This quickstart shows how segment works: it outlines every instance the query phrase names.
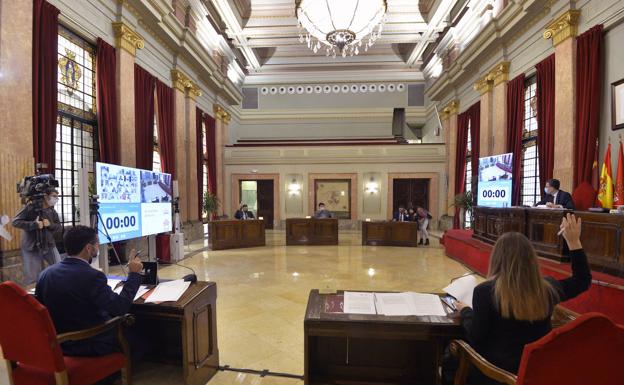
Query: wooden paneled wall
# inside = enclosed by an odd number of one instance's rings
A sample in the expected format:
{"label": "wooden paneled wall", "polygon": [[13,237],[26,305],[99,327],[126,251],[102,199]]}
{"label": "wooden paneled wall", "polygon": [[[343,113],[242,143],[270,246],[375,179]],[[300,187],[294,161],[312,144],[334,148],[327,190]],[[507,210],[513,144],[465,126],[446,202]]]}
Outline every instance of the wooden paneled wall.
{"label": "wooden paneled wall", "polygon": [[[19,156],[3,154],[0,153],[0,216],[7,214],[11,220],[22,205],[19,195],[16,191],[16,184],[21,181],[24,176],[32,175],[34,168],[34,159],[30,156]],[[9,222],[5,227],[13,236],[12,240],[8,241],[0,237],[0,251],[18,250],[20,246],[20,231],[12,227]]]}

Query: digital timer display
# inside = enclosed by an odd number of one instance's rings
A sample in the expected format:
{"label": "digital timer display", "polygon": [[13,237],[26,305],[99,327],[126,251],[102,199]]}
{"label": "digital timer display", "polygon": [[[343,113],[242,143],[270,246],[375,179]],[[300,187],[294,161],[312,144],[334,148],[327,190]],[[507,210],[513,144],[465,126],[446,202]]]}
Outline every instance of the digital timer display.
{"label": "digital timer display", "polygon": [[513,166],[513,152],[505,154],[479,158],[477,201],[477,205],[489,207],[511,207]]}

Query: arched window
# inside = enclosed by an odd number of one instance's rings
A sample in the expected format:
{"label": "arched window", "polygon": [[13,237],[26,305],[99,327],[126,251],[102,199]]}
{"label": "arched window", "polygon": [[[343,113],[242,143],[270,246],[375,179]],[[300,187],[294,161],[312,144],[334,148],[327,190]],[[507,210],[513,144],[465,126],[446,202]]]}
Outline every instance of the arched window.
{"label": "arched window", "polygon": [[525,106],[525,112],[523,126],[522,151],[522,174],[521,197],[521,204],[531,206],[541,199],[541,189],[539,179],[539,156],[537,144],[537,140],[538,128],[536,116],[536,77],[533,76],[526,79],[525,88],[525,96],[524,100]]}

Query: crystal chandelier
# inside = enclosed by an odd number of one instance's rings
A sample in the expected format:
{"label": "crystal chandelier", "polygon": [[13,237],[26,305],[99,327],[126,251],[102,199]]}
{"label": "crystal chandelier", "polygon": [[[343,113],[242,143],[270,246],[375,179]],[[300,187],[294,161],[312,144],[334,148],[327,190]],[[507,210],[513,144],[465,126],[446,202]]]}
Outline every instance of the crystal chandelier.
{"label": "crystal chandelier", "polygon": [[367,51],[381,35],[382,26],[386,16],[386,0],[301,0],[297,8],[297,15],[299,27],[299,39],[301,43],[306,42],[308,46],[315,53],[324,48],[327,56],[336,57],[337,53],[344,57],[358,55],[362,48]]}

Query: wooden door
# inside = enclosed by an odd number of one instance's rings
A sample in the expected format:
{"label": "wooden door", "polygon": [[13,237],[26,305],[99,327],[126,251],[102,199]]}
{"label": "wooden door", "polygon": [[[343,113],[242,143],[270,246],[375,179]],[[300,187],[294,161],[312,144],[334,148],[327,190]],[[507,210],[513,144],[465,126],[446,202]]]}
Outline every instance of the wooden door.
{"label": "wooden door", "polygon": [[406,178],[404,179],[393,179],[393,213],[398,211],[398,206],[402,205],[407,208],[420,206],[426,209],[429,209],[429,187],[430,179],[424,179]]}
{"label": "wooden door", "polygon": [[263,217],[265,221],[266,225],[265,229],[273,229],[274,223],[274,180],[257,180],[257,196],[258,208],[257,213],[258,217]]}

